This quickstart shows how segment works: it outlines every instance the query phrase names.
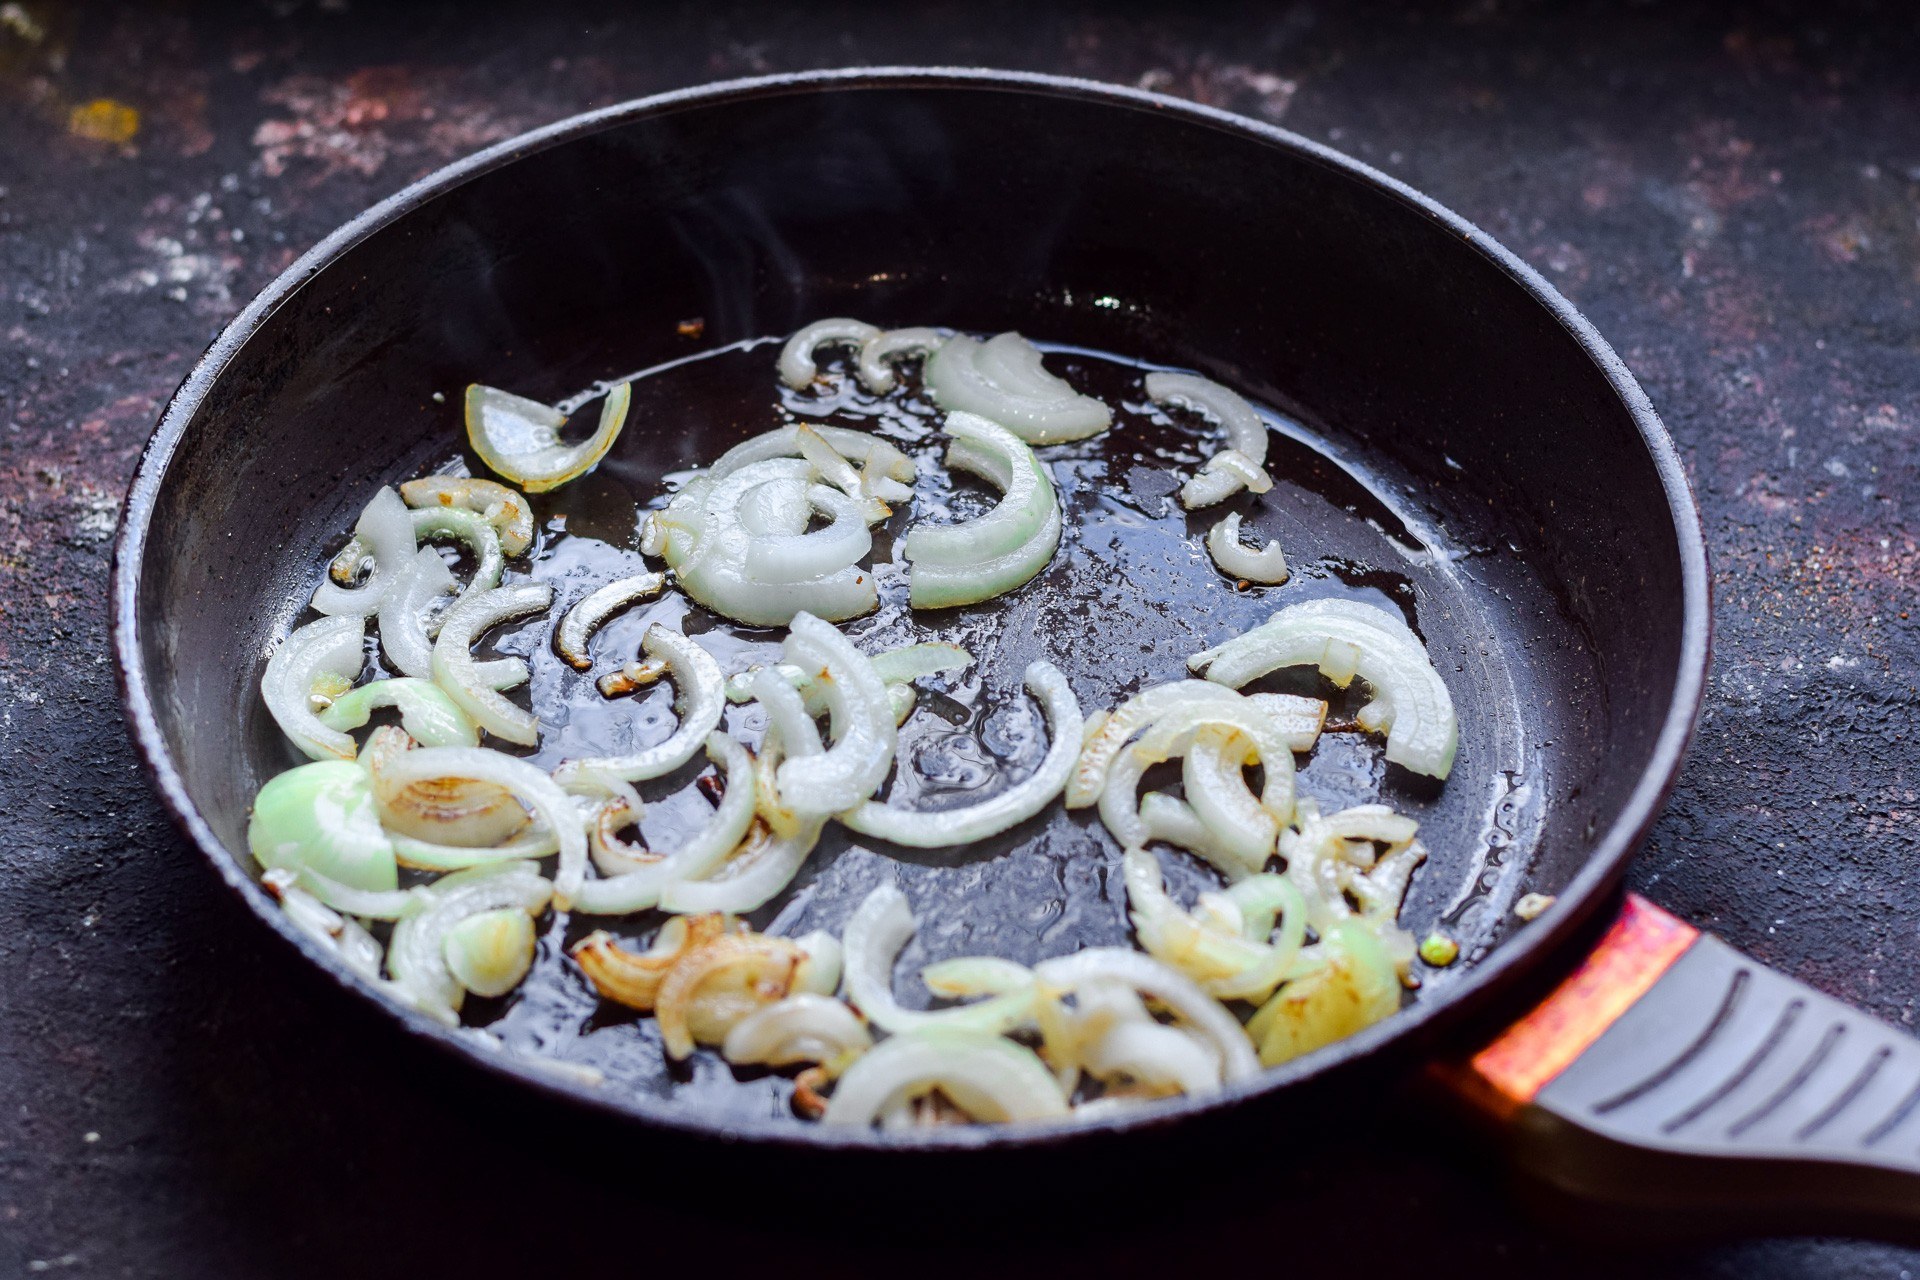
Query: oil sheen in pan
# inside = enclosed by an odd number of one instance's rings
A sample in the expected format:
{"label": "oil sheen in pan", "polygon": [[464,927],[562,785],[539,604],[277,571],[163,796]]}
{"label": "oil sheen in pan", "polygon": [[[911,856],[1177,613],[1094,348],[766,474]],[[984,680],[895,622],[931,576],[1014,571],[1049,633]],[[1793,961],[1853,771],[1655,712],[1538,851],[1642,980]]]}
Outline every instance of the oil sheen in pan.
{"label": "oil sheen in pan", "polygon": [[[644,570],[635,507],[658,507],[681,475],[739,439],[789,422],[824,422],[875,430],[921,460],[916,500],[876,530],[873,560],[882,606],[845,627],[869,651],[919,639],[951,640],[977,657],[967,672],[921,681],[921,703],[901,730],[898,768],[887,795],[918,806],[964,803],[1027,773],[1046,751],[1046,725],[1020,684],[1026,663],[1043,656],[1063,668],[1089,715],[1143,686],[1184,677],[1187,655],[1257,624],[1288,603],[1337,594],[1400,610],[1425,640],[1461,711],[1462,745],[1452,779],[1443,787],[1384,765],[1379,742],[1349,727],[1364,688],[1338,692],[1311,672],[1281,673],[1255,686],[1330,697],[1332,729],[1300,767],[1300,789],[1327,810],[1379,800],[1419,818],[1430,861],[1416,876],[1401,921],[1419,937],[1440,923],[1471,959],[1491,940],[1538,839],[1538,789],[1527,782],[1534,749],[1512,707],[1515,682],[1484,615],[1492,601],[1420,508],[1277,412],[1269,462],[1275,490],[1189,516],[1171,498],[1181,479],[1214,448],[1204,425],[1148,404],[1139,383],[1148,365],[1082,349],[1051,348],[1050,365],[1115,408],[1115,427],[1101,438],[1044,450],[1067,514],[1061,551],[1041,576],[1007,598],[974,608],[909,614],[899,540],[910,521],[964,519],[994,500],[985,487],[943,471],[937,412],[910,373],[891,398],[866,395],[841,359],[826,359],[824,383],[793,393],[774,377],[775,340],[739,344],[635,376],[631,426],[596,473],[535,501],[540,527],[533,572],[556,587],[556,614],[602,582]],[[1028,962],[1094,945],[1130,945],[1116,848],[1090,810],[1067,814],[1059,805],[1002,837],[965,848],[925,853],[854,841],[833,826],[793,886],[752,920],[785,933],[839,928],[860,899],[883,877],[896,877],[922,921],[897,970],[903,1003],[927,1003],[913,975],[930,960],[980,952]],[[647,912],[630,918],[552,921],[526,984],[502,1001],[472,1000],[466,1016],[517,1050],[598,1069],[609,1089],[671,1095],[714,1119],[790,1114],[785,1076],[736,1071],[707,1049],[682,1067],[667,1063],[652,1020],[601,1002],[563,953],[595,927],[644,945],[663,918]],[[609,702],[596,693],[594,678],[633,657],[646,626],[661,621],[697,636],[729,673],[777,655],[779,632],[741,630],[671,592],[610,622],[593,640],[594,670],[576,673],[550,650],[547,619],[499,634],[492,649],[526,657],[544,736],[532,759],[543,765],[659,740],[673,725],[669,688]],[[1279,539],[1294,572],[1284,586],[1241,590],[1212,566],[1201,540],[1211,522],[1238,508],[1252,537]],[[641,832],[656,848],[671,849],[710,809],[691,782],[709,769],[701,762],[641,788],[651,802]],[[1212,873],[1186,854],[1161,850],[1171,886],[1186,899],[1212,884]],[[755,741],[765,724],[753,706],[729,707],[726,728]],[[1449,975],[1421,969],[1428,985]]]}

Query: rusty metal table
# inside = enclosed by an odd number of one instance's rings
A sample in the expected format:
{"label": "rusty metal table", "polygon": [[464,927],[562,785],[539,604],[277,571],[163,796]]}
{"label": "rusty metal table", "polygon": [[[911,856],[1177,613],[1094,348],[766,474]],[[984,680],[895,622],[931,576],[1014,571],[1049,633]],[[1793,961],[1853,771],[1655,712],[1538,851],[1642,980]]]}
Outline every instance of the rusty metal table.
{"label": "rusty metal table", "polygon": [[[1190,1264],[1197,1248],[1233,1264],[1314,1270],[1279,1241],[1338,1249],[1354,1274],[1888,1277],[1920,1270],[1920,1253],[1843,1241],[1777,1241],[1606,1257],[1530,1225],[1454,1131],[1412,1123],[1367,1149],[1296,1151],[1275,1134],[1273,1183],[1214,1223],[1112,1218],[1054,1222],[1031,1244],[973,1243],[964,1208],[929,1216],[926,1238],[870,1238],[826,1196],[817,1241],[755,1228],[752,1192],[731,1191],[712,1221],[649,1222],[646,1206],[465,1113],[429,1078],[363,1049],[366,1025],[297,974],[231,903],[150,800],[122,733],[104,633],[108,549],[124,484],[159,407],[219,325],[302,249],[365,205],[463,152],[585,108],[709,79],[824,65],[953,62],[1040,69],[1150,86],[1277,122],[1376,164],[1458,209],[1532,261],[1612,339],[1673,429],[1700,494],[1717,575],[1717,661],[1703,729],[1679,792],[1633,872],[1634,887],[1782,969],[1903,1025],[1920,1004],[1920,888],[1912,871],[1920,823],[1909,719],[1916,705],[1916,531],[1907,504],[1920,501],[1920,11],[1904,5],[1752,9],[1674,5],[1605,12],[1471,0],[1386,13],[1297,4],[1157,15],[1104,5],[766,6],[383,6],[292,0],[204,9],[23,0],[0,9],[0,815],[0,1274],[261,1276],[498,1274],[755,1256],[791,1275],[865,1270],[1142,1273]],[[527,1212],[466,1196],[487,1169],[527,1191]]]}

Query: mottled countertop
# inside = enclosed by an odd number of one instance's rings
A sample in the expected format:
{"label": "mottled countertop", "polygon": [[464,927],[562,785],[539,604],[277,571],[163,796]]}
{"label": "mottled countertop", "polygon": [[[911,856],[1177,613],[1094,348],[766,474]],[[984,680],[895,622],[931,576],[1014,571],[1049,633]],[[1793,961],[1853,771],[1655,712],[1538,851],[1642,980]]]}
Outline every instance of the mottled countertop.
{"label": "mottled countertop", "polygon": [[[1456,1133],[1403,1116],[1377,1152],[1293,1152],[1274,1134],[1275,1168],[1310,1166],[1208,1222],[1126,1214],[1045,1224],[1052,1234],[1003,1257],[970,1240],[966,1207],[936,1212],[921,1240],[868,1240],[855,1213],[820,1191],[826,1236],[805,1242],[754,1227],[753,1198],[790,1189],[728,1189],[712,1220],[653,1217],[626,1192],[507,1136],[343,1032],[342,1002],[292,977],[150,799],[121,727],[105,635],[108,556],[122,490],[161,405],[217,329],[298,253],[361,208],[464,152],[583,109],[711,79],[820,66],[904,62],[1003,65],[1144,85],[1282,124],[1380,166],[1468,216],[1538,266],[1620,350],[1674,433],[1701,499],[1715,571],[1717,650],[1705,721],[1676,798],[1632,872],[1638,890],[1785,971],[1904,1025],[1920,1005],[1920,810],[1910,725],[1916,702],[1920,376],[1920,10],[1904,5],[1591,7],[1470,0],[1403,10],[1278,3],[1168,17],[1100,4],[754,5],[377,5],[364,0],[280,0],[221,8],[20,0],[0,12],[0,814],[0,1274],[271,1276],[573,1273],[610,1259],[629,1272],[756,1256],[785,1275],[863,1271],[1142,1274],[1209,1260],[1312,1273],[1302,1248],[1340,1246],[1357,1274],[1889,1277],[1920,1269],[1920,1254],[1840,1241],[1780,1241],[1604,1258],[1529,1224]],[[510,1195],[475,1194],[490,1169]]]}

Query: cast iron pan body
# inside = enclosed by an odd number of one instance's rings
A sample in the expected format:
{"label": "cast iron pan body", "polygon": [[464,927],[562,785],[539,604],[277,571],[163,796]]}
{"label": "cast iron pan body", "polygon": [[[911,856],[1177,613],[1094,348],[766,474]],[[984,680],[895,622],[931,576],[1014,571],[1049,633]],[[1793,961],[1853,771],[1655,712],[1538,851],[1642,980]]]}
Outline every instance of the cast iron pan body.
{"label": "cast iron pan body", "polygon": [[[256,884],[243,833],[258,783],[291,762],[256,703],[260,662],[370,490],[449,454],[453,413],[429,397],[477,379],[554,399],[600,378],[690,354],[676,320],[703,317],[703,347],[779,333],[826,314],[1029,334],[1209,371],[1294,415],[1468,555],[1447,592],[1415,583],[1430,642],[1464,674],[1462,773],[1423,821],[1436,858],[1408,911],[1433,919],[1467,880],[1559,895],[1558,910],[1517,932],[1503,909],[1483,913],[1485,952],[1388,1023],[1218,1098],[1070,1131],[969,1128],[901,1139],[715,1113],[668,1095],[576,1089],[475,1051],[419,1017],[388,1009],[410,1034],[593,1110],[674,1129],[804,1146],[1037,1148],[1224,1116],[1290,1107],[1319,1087],[1415,1064],[1447,1031],[1501,1017],[1555,975],[1614,901],[1621,870],[1672,782],[1698,707],[1706,659],[1707,581],[1696,516],[1671,444],[1624,367],[1562,298],[1480,231],[1388,178],[1293,135],[1188,104],[1104,86],[999,72],[881,71],[773,78],[669,95],[575,119],[452,166],[347,225],[270,287],[218,341],[172,402],[134,481],[115,572],[116,641],[133,732],[166,803],[218,872],[274,930],[324,964]],[[744,430],[660,416],[631,425],[611,469],[642,493],[660,473],[710,458]],[[1102,667],[1100,590],[1048,583],[1061,606],[1007,654],[1013,668],[1043,653],[1088,680]],[[1126,621],[1128,642],[1172,656],[1198,648],[1176,587],[1166,609]],[[1528,789],[1506,848],[1488,848],[1489,764],[1513,759]],[[1095,837],[1063,817],[1029,837],[1043,856]],[[1125,937],[1112,923],[1053,949]],[[1084,634],[1065,644],[1048,618],[1080,620]]]}

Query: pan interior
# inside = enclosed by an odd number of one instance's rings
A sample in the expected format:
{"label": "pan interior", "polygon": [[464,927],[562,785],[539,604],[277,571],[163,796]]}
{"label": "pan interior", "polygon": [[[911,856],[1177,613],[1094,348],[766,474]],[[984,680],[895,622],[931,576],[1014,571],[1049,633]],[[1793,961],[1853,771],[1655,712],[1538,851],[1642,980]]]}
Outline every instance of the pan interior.
{"label": "pan interior", "polygon": [[[476,379],[554,401],[589,383],[644,367],[628,432],[601,470],[543,502],[542,577],[562,577],[561,607],[594,582],[638,566],[631,506],[657,497],[664,478],[789,415],[857,424],[873,410],[840,379],[827,397],[780,392],[765,339],[823,315],[1025,333],[1063,345],[1049,362],[1117,407],[1121,424],[1107,439],[1055,451],[1071,532],[1049,571],[1009,602],[913,620],[912,635],[959,639],[984,660],[916,714],[901,755],[951,795],[1028,764],[1046,735],[1018,680],[1026,661],[1045,656],[1065,669],[1088,712],[1183,671],[1184,657],[1298,599],[1345,593],[1405,610],[1424,637],[1462,712],[1460,762],[1445,788],[1381,767],[1377,741],[1332,733],[1303,768],[1303,788],[1329,805],[1379,798],[1419,815],[1432,860],[1416,878],[1402,920],[1418,933],[1439,924],[1463,941],[1467,962],[1429,978],[1421,1001],[1444,1001],[1509,929],[1515,894],[1567,886],[1638,779],[1666,716],[1680,662],[1680,559],[1660,478],[1618,393],[1571,334],[1502,269],[1396,196],[1314,156],[1227,128],[1070,96],[907,84],[721,99],[590,130],[434,195],[342,253],[262,320],[199,400],[155,502],[139,583],[138,639],[160,733],[194,807],[237,862],[252,792],[292,760],[257,703],[258,672],[373,487],[452,462],[459,388]],[[901,972],[940,955],[987,952],[1025,960],[1127,938],[1115,849],[1091,820],[1055,809],[1001,840],[943,855],[823,846],[793,891],[764,913],[788,929],[837,928],[878,875],[897,875],[924,921]],[[1272,415],[1278,488],[1250,511],[1251,535],[1279,538],[1296,572],[1286,587],[1240,592],[1211,568],[1192,522],[1165,501],[1202,443],[1140,402],[1137,359],[1196,369],[1236,387]],[[513,1045],[609,1070],[608,1101],[646,1115],[694,1107],[714,1125],[737,1128],[785,1114],[782,1080],[741,1078],[708,1057],[683,1076],[664,1069],[649,1023],[604,1013],[560,958],[556,931],[524,996],[474,1013]],[[605,705],[527,629],[496,641],[533,662],[535,704],[557,724],[541,760],[616,745],[635,717],[665,721],[665,697]],[[595,643],[601,667],[632,654],[644,625],[682,612],[674,600],[618,619]],[[872,647],[908,630],[896,606],[850,628]],[[691,812],[661,804],[648,832],[665,843]],[[771,651],[706,635],[723,662]],[[1188,894],[1203,877],[1171,853],[1162,861]],[[1318,682],[1291,677],[1261,687],[1326,693]]]}

